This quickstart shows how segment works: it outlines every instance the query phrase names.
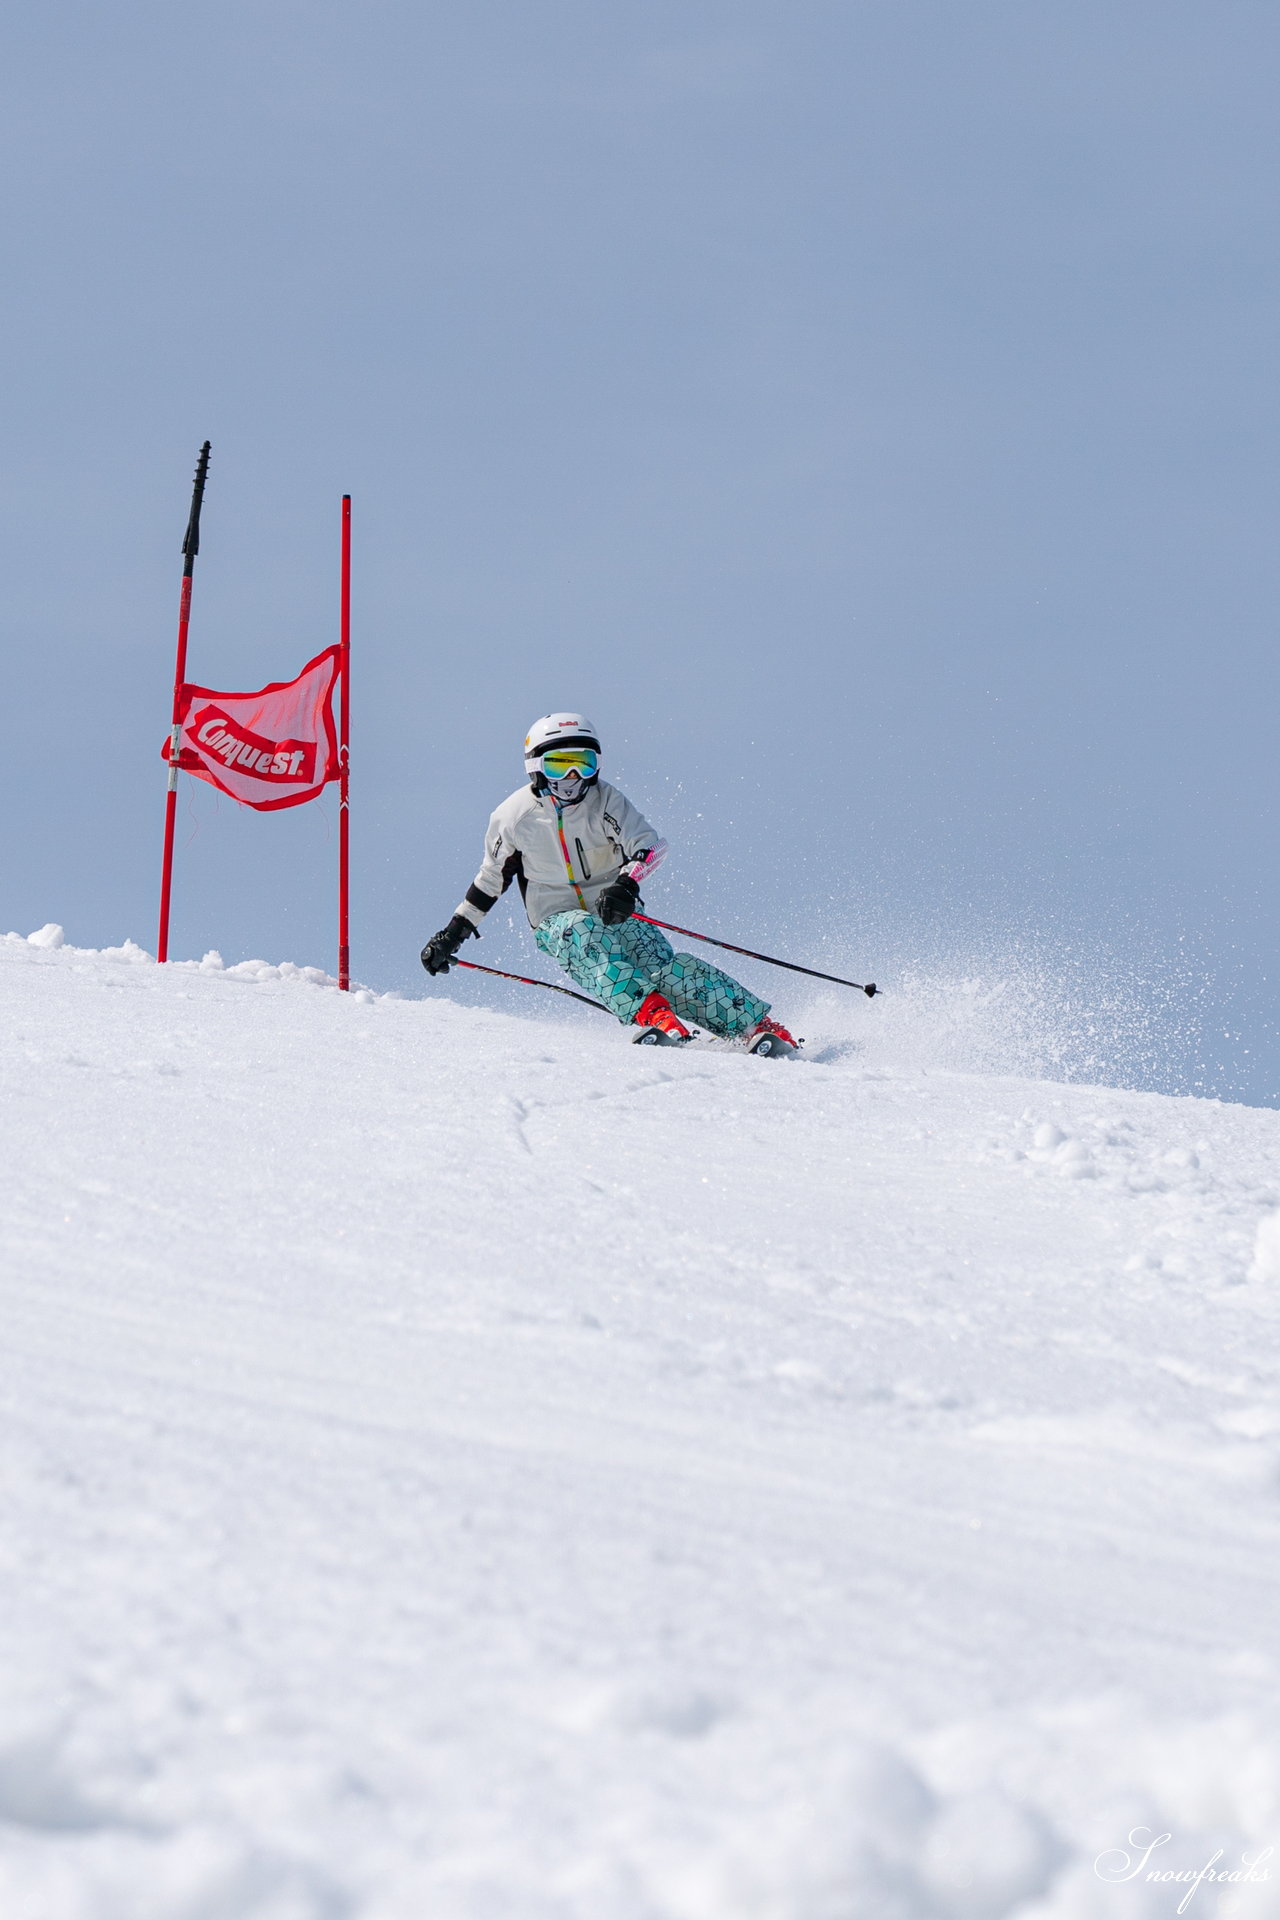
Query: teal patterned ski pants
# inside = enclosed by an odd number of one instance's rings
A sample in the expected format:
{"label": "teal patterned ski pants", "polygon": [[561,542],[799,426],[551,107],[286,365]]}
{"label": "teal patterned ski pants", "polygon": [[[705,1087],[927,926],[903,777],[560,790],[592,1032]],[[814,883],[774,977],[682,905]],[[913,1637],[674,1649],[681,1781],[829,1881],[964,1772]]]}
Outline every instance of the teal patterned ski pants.
{"label": "teal patterned ski pants", "polygon": [[768,1011],[770,1004],[755,996],[728,975],[697,956],[675,953],[660,929],[634,919],[608,927],[593,913],[572,909],[547,916],[535,930],[536,945],[563,968],[578,985],[599,1000],[625,1024],[631,1023],[641,1003],[655,990],[663,994],[678,1016],[722,1038],[749,1033]]}

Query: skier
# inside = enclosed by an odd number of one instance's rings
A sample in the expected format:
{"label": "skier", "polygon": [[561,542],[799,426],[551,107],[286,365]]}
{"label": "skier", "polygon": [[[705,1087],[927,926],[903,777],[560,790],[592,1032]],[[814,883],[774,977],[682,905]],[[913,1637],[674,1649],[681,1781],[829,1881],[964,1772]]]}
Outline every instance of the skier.
{"label": "skier", "polygon": [[595,728],[581,714],[555,713],[536,720],[524,742],[527,783],[501,804],[490,818],[482,867],[447,925],[422,949],[422,964],[432,976],[447,972],[465,938],[478,935],[480,923],[514,879],[518,883],[538,947],[625,1024],[637,1027],[636,1042],[653,1045],[680,1045],[694,1039],[686,1020],[763,1055],[794,1055],[798,1044],[769,1014],[769,1005],[723,972],[695,955],[676,953],[658,928],[638,918],[641,882],[657,870],[668,847],[625,795],[599,778],[600,744]]}

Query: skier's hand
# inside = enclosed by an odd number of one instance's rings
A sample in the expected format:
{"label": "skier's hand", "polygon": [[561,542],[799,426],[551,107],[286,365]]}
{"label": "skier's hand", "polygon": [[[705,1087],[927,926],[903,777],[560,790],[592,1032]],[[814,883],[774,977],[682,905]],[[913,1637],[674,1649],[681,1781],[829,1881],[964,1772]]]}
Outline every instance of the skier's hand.
{"label": "skier's hand", "polygon": [[595,903],[595,912],[607,926],[621,924],[631,917],[640,903],[639,889],[635,881],[625,873],[620,875],[602,890]]}
{"label": "skier's hand", "polygon": [[433,935],[421,952],[421,963],[432,976],[447,972],[454,961],[459,947],[466,938],[475,934],[477,930],[469,919],[455,914],[445,928]]}

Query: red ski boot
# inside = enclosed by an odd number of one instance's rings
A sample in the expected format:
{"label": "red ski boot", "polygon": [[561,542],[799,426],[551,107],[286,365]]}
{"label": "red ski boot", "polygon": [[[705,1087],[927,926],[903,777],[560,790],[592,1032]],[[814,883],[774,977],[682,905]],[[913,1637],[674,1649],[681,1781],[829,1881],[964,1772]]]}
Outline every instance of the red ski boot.
{"label": "red ski boot", "polygon": [[663,995],[655,990],[648,995],[636,1012],[633,1023],[641,1030],[634,1037],[634,1044],[653,1045],[672,1045],[683,1044],[693,1040],[694,1036],[680,1021]]}
{"label": "red ski boot", "polygon": [[798,1041],[779,1023],[766,1016],[757,1025],[746,1037],[745,1043],[748,1051],[762,1057],[780,1058],[795,1057],[802,1042]]}

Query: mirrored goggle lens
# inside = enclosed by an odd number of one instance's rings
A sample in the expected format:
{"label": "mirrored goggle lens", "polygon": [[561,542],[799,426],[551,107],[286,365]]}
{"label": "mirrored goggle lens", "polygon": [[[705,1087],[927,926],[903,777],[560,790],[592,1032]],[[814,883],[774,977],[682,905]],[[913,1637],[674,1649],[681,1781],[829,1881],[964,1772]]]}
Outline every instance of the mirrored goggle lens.
{"label": "mirrored goggle lens", "polygon": [[554,750],[544,753],[542,761],[543,773],[548,780],[558,780],[576,772],[585,780],[596,774],[599,756],[595,750],[582,748]]}

